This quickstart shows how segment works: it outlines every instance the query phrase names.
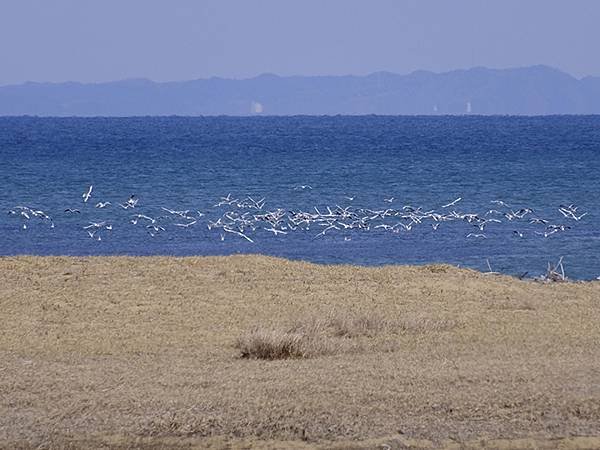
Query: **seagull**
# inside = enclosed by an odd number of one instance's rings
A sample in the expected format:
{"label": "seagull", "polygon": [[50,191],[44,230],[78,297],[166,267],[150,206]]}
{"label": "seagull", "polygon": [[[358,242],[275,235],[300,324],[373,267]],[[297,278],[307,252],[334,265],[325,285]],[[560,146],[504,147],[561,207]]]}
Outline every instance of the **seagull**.
{"label": "seagull", "polygon": [[484,234],[480,234],[470,233],[465,237],[470,238],[468,237],[482,238],[486,238],[488,237]]}
{"label": "seagull", "polygon": [[82,228],[84,229],[88,229],[92,228],[99,229],[103,227],[106,223],[105,221],[97,223],[93,222],[89,222],[89,225],[88,225]]}
{"label": "seagull", "polygon": [[66,213],[75,213],[80,214],[80,211],[81,210],[68,208],[63,211]]}
{"label": "seagull", "polygon": [[504,206],[505,207],[510,208],[510,206],[506,204],[506,203],[501,200],[494,200],[490,203],[496,204],[500,206]]}
{"label": "seagull", "polygon": [[92,190],[93,190],[93,186],[91,184],[86,193],[85,191],[82,195],[84,203],[88,203],[87,202],[91,196]]}
{"label": "seagull", "polygon": [[97,208],[104,208],[112,204],[108,201],[106,202],[99,202],[94,206]]}
{"label": "seagull", "polygon": [[135,194],[132,194],[128,200],[123,204],[118,204],[124,209],[135,208],[138,202],[138,199],[135,198]]}
{"label": "seagull", "polygon": [[248,237],[248,236],[241,232],[231,229],[226,226],[224,226],[223,229],[224,231],[235,234],[243,238],[252,243],[254,243],[254,241]]}
{"label": "seagull", "polygon": [[188,217],[190,210],[186,210],[182,211],[171,210],[167,208],[163,207],[160,208],[172,215],[176,215],[181,217],[183,218]]}
{"label": "seagull", "polygon": [[150,221],[153,225],[156,221],[157,220],[153,218],[143,214],[137,214],[133,216],[131,222],[132,223],[135,225],[139,219],[142,219]]}
{"label": "seagull", "polygon": [[227,197],[221,197],[221,201],[214,205],[212,206],[217,207],[224,205],[233,205],[235,202],[237,205],[238,199],[231,198],[231,193],[228,193]]}
{"label": "seagull", "polygon": [[447,204],[442,206],[442,208],[446,208],[452,206],[453,206],[457,203],[462,200],[462,197],[460,197]]}
{"label": "seagull", "polygon": [[393,202],[395,198],[393,197],[389,197],[391,198],[384,198],[383,201],[390,203],[392,203]]}
{"label": "seagull", "polygon": [[320,236],[322,235],[324,236],[327,231],[331,229],[334,229],[339,230],[339,228],[335,225],[332,224],[326,228],[320,233],[315,236],[315,238]]}
{"label": "seagull", "polygon": [[347,196],[343,197],[345,198],[349,201],[352,201],[356,198],[354,196],[350,197],[351,196]]}
{"label": "seagull", "polygon": [[570,226],[566,226],[561,224],[562,225],[549,225],[545,228],[548,229],[559,231],[564,231],[571,228]]}
{"label": "seagull", "polygon": [[525,235],[521,232],[517,230],[513,230],[513,234],[519,237],[519,238],[523,238],[524,236]]}
{"label": "seagull", "polygon": [[90,238],[93,239],[98,240],[96,241],[101,241],[101,236],[98,234],[97,236],[96,233],[99,230],[95,229],[97,230],[91,231],[87,230],[87,232]]}
{"label": "seagull", "polygon": [[554,228],[556,229],[552,229],[552,231],[541,232],[535,231],[536,234],[544,236],[544,238],[546,238],[551,235],[557,232],[558,232],[558,228]]}
{"label": "seagull", "polygon": [[280,234],[286,235],[288,233],[285,231],[279,230],[272,227],[270,228],[265,228],[265,232],[266,231],[274,232],[273,233],[276,237],[279,233]]}
{"label": "seagull", "polygon": [[51,220],[51,219],[44,211],[38,210],[30,210],[31,214],[36,217],[38,217],[44,220]]}
{"label": "seagull", "polygon": [[548,221],[543,219],[537,218],[533,218],[528,222],[531,224],[547,224],[548,222]]}
{"label": "seagull", "polygon": [[412,222],[408,224],[400,223],[398,224],[408,232],[412,230],[412,226],[413,224]]}
{"label": "seagull", "polygon": [[559,208],[559,212],[561,212],[561,214],[567,218],[574,219],[572,220],[578,221],[582,219],[583,217],[587,215],[587,213],[584,213],[579,216],[576,216],[575,213],[577,207],[573,207],[573,205],[570,206],[569,209],[563,207]]}
{"label": "seagull", "polygon": [[156,232],[163,231],[165,231],[165,227],[164,229],[163,227],[150,224],[151,225],[147,225],[146,228],[149,229],[151,228],[152,229]]}
{"label": "seagull", "polygon": [[186,223],[175,223],[174,226],[182,227],[183,228],[187,228],[193,225],[198,221],[194,220],[192,222]]}
{"label": "seagull", "polygon": [[301,185],[294,187],[294,190],[305,190],[307,189],[312,190],[313,188],[309,185]]}

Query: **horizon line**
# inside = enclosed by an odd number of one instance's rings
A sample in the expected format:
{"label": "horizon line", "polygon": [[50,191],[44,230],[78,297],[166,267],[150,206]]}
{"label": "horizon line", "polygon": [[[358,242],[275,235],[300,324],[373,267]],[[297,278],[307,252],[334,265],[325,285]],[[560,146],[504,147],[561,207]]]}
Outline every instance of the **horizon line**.
{"label": "horizon line", "polygon": [[283,118],[348,118],[373,117],[388,118],[392,117],[397,118],[421,118],[425,119],[440,118],[516,118],[520,119],[533,118],[580,117],[600,117],[600,113],[589,113],[585,114],[575,113],[531,114],[488,114],[468,113],[454,114],[450,113],[442,114],[378,114],[373,113],[369,114],[246,114],[242,115],[228,114],[213,115],[209,114],[203,115],[180,115],[176,114],[166,115],[132,115],[122,116],[100,115],[55,115],[51,116],[26,114],[20,115],[4,115],[0,114],[0,119],[84,119],[113,119],[117,120],[124,119],[133,119],[156,118],[171,119],[184,118],[205,119],[224,118],[243,119],[250,118],[254,119]]}

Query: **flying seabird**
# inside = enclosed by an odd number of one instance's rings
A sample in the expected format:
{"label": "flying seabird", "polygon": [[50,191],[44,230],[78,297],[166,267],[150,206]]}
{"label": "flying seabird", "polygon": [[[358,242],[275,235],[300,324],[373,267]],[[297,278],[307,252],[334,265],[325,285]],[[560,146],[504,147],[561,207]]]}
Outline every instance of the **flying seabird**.
{"label": "flying seabird", "polygon": [[269,227],[271,228],[265,228],[265,231],[269,231],[273,233],[275,236],[279,234],[285,235],[288,233],[285,231],[279,230],[273,227]]}
{"label": "flying seabird", "polygon": [[184,228],[187,228],[193,225],[198,221],[194,220],[188,223],[175,223],[172,225]]}
{"label": "flying seabird", "polygon": [[452,206],[453,206],[457,203],[462,200],[462,197],[460,197],[447,204],[442,206],[442,208],[446,208]]}
{"label": "flying seabird", "polygon": [[88,203],[87,202],[91,196],[92,190],[93,190],[93,186],[91,184],[86,193],[85,191],[82,195],[84,203]]}
{"label": "flying seabird", "polygon": [[254,241],[245,234],[241,232],[231,229],[224,225],[223,230],[230,233],[235,234],[243,238],[252,243],[254,243]]}
{"label": "flying seabird", "polygon": [[486,238],[488,237],[484,234],[480,234],[470,233],[465,237],[470,238],[468,237],[482,238]]}

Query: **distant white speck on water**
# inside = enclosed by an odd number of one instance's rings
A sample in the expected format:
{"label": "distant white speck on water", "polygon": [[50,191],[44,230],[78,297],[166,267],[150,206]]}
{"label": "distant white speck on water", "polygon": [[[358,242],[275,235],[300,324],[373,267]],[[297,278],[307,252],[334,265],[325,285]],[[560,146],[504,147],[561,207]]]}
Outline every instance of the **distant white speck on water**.
{"label": "distant white speck on water", "polygon": [[251,107],[251,112],[254,114],[261,114],[263,111],[263,105],[259,102],[253,101]]}

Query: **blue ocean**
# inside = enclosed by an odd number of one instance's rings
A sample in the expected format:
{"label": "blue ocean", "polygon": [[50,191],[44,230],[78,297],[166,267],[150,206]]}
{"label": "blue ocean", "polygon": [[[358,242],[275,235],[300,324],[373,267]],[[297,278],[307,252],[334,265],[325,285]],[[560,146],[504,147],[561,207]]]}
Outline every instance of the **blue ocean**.
{"label": "blue ocean", "polygon": [[371,265],[445,263],[527,277],[539,276],[562,257],[567,277],[574,279],[595,279],[600,273],[600,116],[508,117],[422,117],[348,116],[318,117],[284,117],[0,118],[0,255],[193,255],[264,254],[322,263]]}

